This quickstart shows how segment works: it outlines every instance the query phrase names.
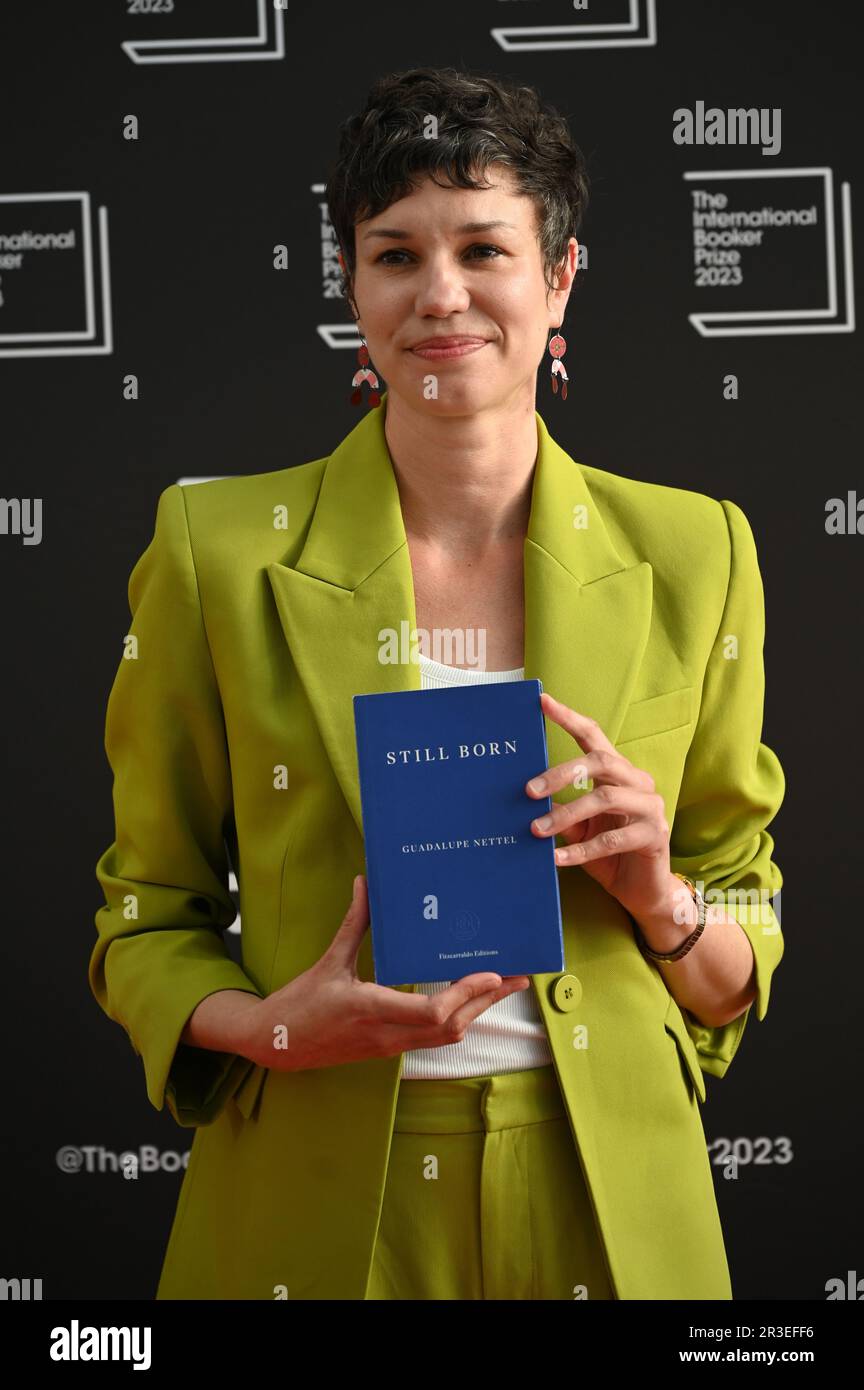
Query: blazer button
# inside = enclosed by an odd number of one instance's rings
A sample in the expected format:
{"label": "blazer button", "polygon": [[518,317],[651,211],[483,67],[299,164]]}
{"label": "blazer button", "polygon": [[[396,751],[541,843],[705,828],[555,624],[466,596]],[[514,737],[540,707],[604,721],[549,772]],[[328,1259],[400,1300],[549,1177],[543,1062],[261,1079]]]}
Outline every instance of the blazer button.
{"label": "blazer button", "polygon": [[559,1011],[568,1012],[577,1008],[582,999],[582,986],[578,978],[571,974],[564,974],[557,977],[550,986],[550,994],[552,1002]]}

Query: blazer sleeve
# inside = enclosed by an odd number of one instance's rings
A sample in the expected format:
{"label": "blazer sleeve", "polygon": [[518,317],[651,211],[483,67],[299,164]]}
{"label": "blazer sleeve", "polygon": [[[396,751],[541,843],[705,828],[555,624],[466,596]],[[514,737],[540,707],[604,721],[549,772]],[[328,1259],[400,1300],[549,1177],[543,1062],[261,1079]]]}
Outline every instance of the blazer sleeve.
{"label": "blazer sleeve", "polygon": [[222,933],[237,915],[229,890],[225,830],[233,811],[230,766],[220,698],[203,622],[182,487],[174,483],[159,496],[153,539],[132,570],[128,589],[132,621],[107,706],[105,750],[114,775],[115,839],[99,859],[95,872],[106,900],[95,917],[98,938],[89,962],[89,984],[104,1013],[124,1027],[135,1052],[142,1058],[148,1098],[158,1110],[166,1105],[179,1124],[189,1127],[212,1123],[255,1064],[241,1056],[188,1046],[179,1040],[186,1023],[200,1001],[217,990],[238,989],[261,995],[253,982],[226,951]]}
{"label": "blazer sleeve", "polygon": [[784,942],[772,899],[782,886],[782,874],[772,858],[773,840],[767,829],[783,801],[786,780],[776,754],[761,741],[764,699],[764,595],[753,534],[743,511],[732,501],[722,501],[730,543],[728,587],[721,620],[705,673],[697,726],[687,758],[670,837],[671,870],[687,874],[699,886],[709,905],[718,904],[741,925],[751,944],[755,965],[756,999],[741,1016],[722,1027],[705,1027],[683,1008],[686,1027],[695,1044],[703,1071],[722,1078],[736,1053],[753,1004],[760,1022],[767,1011],[772,975],[783,954]]}

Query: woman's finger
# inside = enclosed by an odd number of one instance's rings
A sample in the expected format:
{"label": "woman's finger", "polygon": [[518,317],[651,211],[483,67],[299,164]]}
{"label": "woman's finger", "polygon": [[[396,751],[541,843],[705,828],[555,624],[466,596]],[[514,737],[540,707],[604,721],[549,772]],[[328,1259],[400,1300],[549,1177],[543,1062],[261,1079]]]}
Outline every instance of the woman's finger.
{"label": "woman's finger", "polygon": [[[418,1027],[413,1027],[403,1041],[403,1050],[418,1047],[438,1046],[455,1040],[442,1035],[452,1033],[464,1033],[472,1021],[494,1003],[523,988],[530,987],[530,981],[525,977],[518,977],[528,982],[522,985],[515,983],[516,977],[511,977],[496,988],[477,994],[440,1020]],[[439,999],[448,991],[434,997]]]}
{"label": "woman's finger", "polygon": [[358,875],[354,878],[352,899],[344,918],[322,958],[328,960],[333,964],[352,973],[356,973],[356,962],[362,940],[369,925],[369,913],[366,880],[364,875]]}
{"label": "woman's finger", "polygon": [[406,991],[367,982],[361,984],[364,996],[360,1001],[368,1016],[386,1024],[423,1029],[436,1028],[458,1008],[470,1003],[476,998],[490,994],[502,986],[502,977],[491,971],[464,977],[433,995]]}
{"label": "woman's finger", "polygon": [[554,698],[547,692],[541,692],[540,698],[543,713],[551,718],[575,738],[583,752],[589,753],[601,748],[614,752],[614,747],[597,721],[572,709]]}
{"label": "woman's finger", "polygon": [[464,1031],[477,1016],[492,1004],[504,998],[525,988],[530,988],[530,980],[526,977],[519,977],[525,980],[525,984],[518,983],[512,976],[510,980],[504,980],[499,988],[490,992],[486,995],[481,995],[454,1011],[447,1023],[459,1031]]}
{"label": "woman's finger", "polygon": [[589,839],[555,848],[554,857],[557,866],[576,865],[614,855],[623,854],[657,844],[658,852],[666,846],[658,835],[656,827],[643,820],[626,826],[612,827]]}
{"label": "woman's finger", "polygon": [[563,833],[571,826],[598,815],[622,815],[650,821],[656,828],[663,819],[663,800],[658,794],[635,788],[611,784],[606,784],[564,805],[554,804],[551,811],[531,821],[531,832],[541,838]]}
{"label": "woman's finger", "polygon": [[599,749],[591,753],[575,756],[571,759],[547,769],[527,783],[525,788],[529,795],[538,797],[550,794],[571,786],[585,787],[590,779],[594,783],[611,781],[642,788],[646,790],[653,790],[653,780],[648,773],[636,767],[625,757],[615,750]]}

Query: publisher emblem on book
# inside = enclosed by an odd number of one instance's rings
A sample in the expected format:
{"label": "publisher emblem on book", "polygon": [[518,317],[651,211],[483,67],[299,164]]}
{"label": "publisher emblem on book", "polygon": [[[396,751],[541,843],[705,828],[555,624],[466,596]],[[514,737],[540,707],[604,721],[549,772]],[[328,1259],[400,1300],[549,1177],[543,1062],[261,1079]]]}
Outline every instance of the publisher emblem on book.
{"label": "publisher emblem on book", "polygon": [[478,935],[480,928],[480,918],[476,913],[467,908],[460,908],[454,915],[452,925],[450,929],[451,935],[459,941],[467,941],[473,939]]}

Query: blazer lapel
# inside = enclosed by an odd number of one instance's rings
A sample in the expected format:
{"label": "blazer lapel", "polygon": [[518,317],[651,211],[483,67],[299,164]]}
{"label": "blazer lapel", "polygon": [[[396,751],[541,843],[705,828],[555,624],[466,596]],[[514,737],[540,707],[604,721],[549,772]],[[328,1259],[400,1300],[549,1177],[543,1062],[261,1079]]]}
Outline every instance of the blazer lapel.
{"label": "blazer lapel", "polygon": [[[267,570],[284,635],[319,725],[328,755],[361,836],[362,820],[352,701],[354,694],[421,688],[419,665],[410,658],[416,619],[413,579],[398,490],[384,430],[387,392],[378,408],[366,415],[329,457],[304,547],[293,567],[272,561]],[[652,603],[652,571],[649,562],[626,563],[616,550],[578,465],[557,445],[537,413],[538,447],[528,528],[524,547],[525,677],[541,679],[544,689],[567,705],[594,718],[614,743],[630,700],[648,636]],[[575,756],[573,738],[551,720],[545,721],[550,765]],[[387,633],[396,634],[398,661],[388,660]]]}

